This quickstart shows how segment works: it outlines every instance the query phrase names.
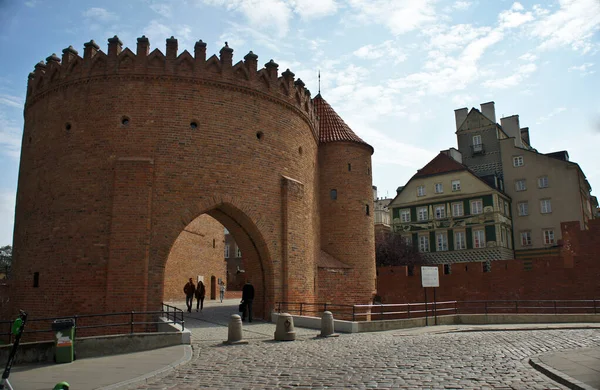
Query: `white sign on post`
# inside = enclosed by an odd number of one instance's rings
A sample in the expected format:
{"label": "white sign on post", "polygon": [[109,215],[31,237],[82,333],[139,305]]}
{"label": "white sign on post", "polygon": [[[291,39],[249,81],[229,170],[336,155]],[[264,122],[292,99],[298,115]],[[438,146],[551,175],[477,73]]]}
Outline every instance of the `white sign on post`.
{"label": "white sign on post", "polygon": [[432,267],[422,266],[421,269],[422,283],[422,287],[439,287],[439,274],[438,267]]}

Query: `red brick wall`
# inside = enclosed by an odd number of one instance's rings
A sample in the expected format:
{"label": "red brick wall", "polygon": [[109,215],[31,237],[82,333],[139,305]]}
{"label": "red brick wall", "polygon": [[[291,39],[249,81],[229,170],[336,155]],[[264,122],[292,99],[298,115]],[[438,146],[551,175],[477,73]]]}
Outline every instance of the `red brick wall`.
{"label": "red brick wall", "polygon": [[211,297],[211,277],[214,277],[215,283],[220,279],[226,279],[226,263],[224,259],[224,230],[222,225],[215,219],[207,215],[202,215],[191,222],[180,234],[172,248],[166,263],[164,277],[164,293],[163,300],[168,301],[181,301],[185,299],[183,288],[191,276],[197,286],[198,276],[202,276],[206,289],[206,300],[218,298],[218,288],[216,288],[217,294]]}
{"label": "red brick wall", "polygon": [[[243,253],[246,275],[256,287],[256,317],[268,314],[277,301],[292,298],[315,299],[316,261],[320,248],[319,177],[335,177],[338,166],[319,176],[320,164],[333,162],[332,157],[318,160],[318,126],[309,93],[288,71],[279,76],[273,63],[259,71],[253,55],[234,65],[229,50],[207,60],[204,46],[198,44],[194,57],[185,52],[178,56],[172,41],[166,55],[148,50],[141,41],[136,55],[112,42],[106,55],[88,44],[83,57],[66,53],[61,64],[51,59],[45,68],[38,66],[28,84],[15,222],[13,283],[12,310],[26,308],[33,317],[124,310],[157,310],[165,297],[170,297],[170,282],[164,283],[169,253],[186,227],[196,218],[205,213],[222,223],[234,236]],[[370,297],[374,278],[372,217],[364,217],[361,205],[350,202],[340,225],[330,240],[346,237],[340,248],[352,242],[356,250],[336,253],[342,261],[365,267],[365,281],[353,296]],[[339,193],[356,194],[358,201],[372,200],[370,175],[366,174],[371,155],[353,144],[341,149],[362,174],[361,178],[337,183]],[[33,288],[33,273],[40,272],[40,286]]]}
{"label": "red brick wall", "polygon": [[[439,265],[440,285],[436,290],[437,301],[454,300],[464,301],[471,300],[517,300],[570,299],[600,299],[600,219],[590,221],[589,230],[580,231],[578,222],[561,223],[563,238],[560,255],[530,260],[505,260],[492,262],[491,272],[484,273],[481,262],[452,264],[451,275],[445,275],[443,266]],[[424,302],[424,291],[421,285],[420,267],[415,267],[414,276],[407,276],[407,267],[379,267],[378,272],[377,289],[384,303]],[[428,294],[433,294],[430,288]]]}
{"label": "red brick wall", "polygon": [[[331,283],[319,281],[319,297],[335,297],[340,291],[344,292],[344,302],[361,303],[369,303],[375,291],[375,273],[374,214],[371,169],[371,151],[368,146],[347,142],[338,142],[320,146],[319,161],[321,167],[320,184],[321,228],[321,248],[340,261],[354,268],[353,277],[340,279],[336,276]],[[333,188],[337,190],[337,199],[331,199],[330,192]],[[332,276],[331,273],[319,272],[319,276],[324,275]],[[366,212],[366,205],[369,205],[369,216]],[[351,163],[351,170],[347,169]]]}

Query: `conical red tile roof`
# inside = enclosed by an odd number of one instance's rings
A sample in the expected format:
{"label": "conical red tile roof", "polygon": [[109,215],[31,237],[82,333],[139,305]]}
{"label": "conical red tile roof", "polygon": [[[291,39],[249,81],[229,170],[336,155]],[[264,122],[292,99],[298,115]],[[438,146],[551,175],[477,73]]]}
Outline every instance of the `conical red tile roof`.
{"label": "conical red tile roof", "polygon": [[320,94],[314,96],[313,103],[316,109],[319,120],[319,129],[320,127],[319,140],[320,143],[326,143],[342,141],[347,141],[362,144],[368,146],[373,152],[373,147],[357,136],[343,120],[325,100],[324,100]]}

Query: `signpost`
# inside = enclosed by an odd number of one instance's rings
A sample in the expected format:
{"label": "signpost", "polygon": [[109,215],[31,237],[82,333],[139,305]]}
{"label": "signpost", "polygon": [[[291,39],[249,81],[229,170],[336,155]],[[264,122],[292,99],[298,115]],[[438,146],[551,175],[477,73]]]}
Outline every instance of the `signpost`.
{"label": "signpost", "polygon": [[437,325],[436,297],[436,287],[439,287],[439,271],[437,266],[432,267],[430,266],[421,266],[421,273],[422,285],[424,289],[425,297],[426,326],[428,326],[427,296],[427,287],[434,287],[434,311],[435,325]]}

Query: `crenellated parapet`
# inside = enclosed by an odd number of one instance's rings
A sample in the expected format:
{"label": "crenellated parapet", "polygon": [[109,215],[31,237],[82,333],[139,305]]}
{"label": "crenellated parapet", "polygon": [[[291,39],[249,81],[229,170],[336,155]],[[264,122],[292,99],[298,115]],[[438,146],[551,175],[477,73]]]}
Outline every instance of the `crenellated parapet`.
{"label": "crenellated parapet", "polygon": [[147,37],[143,36],[137,39],[137,47],[135,53],[128,48],[124,48],[119,38],[115,36],[108,40],[107,53],[103,52],[93,40],[84,44],[83,57],[71,46],[63,50],[62,59],[53,54],[34,66],[34,70],[28,77],[26,108],[48,91],[77,82],[90,82],[98,78],[114,77],[179,78],[188,82],[220,83],[225,87],[234,88],[256,93],[292,106],[301,111],[313,125],[318,133],[318,123],[309,91],[301,80],[294,78],[294,74],[289,69],[278,75],[278,64],[271,59],[262,69],[258,69],[258,56],[251,51],[240,61],[233,63],[233,49],[226,43],[218,55],[206,56],[206,44],[201,40],[195,43],[193,56],[186,50],[178,54],[178,41],[173,37],[166,40],[165,54],[158,49],[150,50],[150,43]]}

